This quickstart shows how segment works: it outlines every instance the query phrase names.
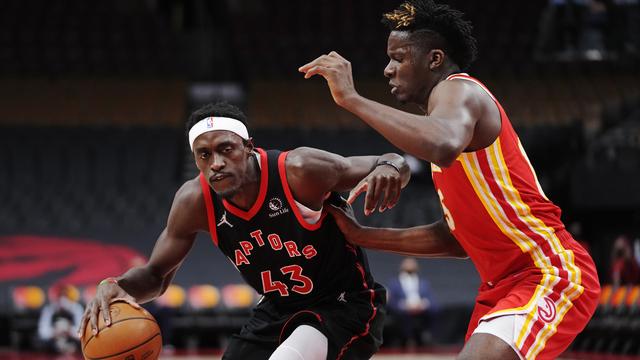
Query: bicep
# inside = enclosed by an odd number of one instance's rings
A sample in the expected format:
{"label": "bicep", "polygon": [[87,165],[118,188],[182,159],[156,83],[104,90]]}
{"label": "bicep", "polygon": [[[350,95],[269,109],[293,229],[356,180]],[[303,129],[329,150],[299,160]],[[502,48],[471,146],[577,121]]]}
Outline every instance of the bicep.
{"label": "bicep", "polygon": [[317,149],[309,148],[297,148],[288,154],[286,163],[287,169],[287,179],[296,199],[304,203],[304,200],[314,202],[322,199],[327,192],[334,191],[346,191],[352,188],[369,173],[375,164],[377,157],[373,156],[344,157],[340,155]]}
{"label": "bicep", "polygon": [[193,245],[200,225],[203,221],[206,223],[206,217],[204,205],[200,204],[199,197],[199,193],[192,187],[184,186],[177,193],[168,216],[167,225],[158,238],[151,255],[148,264],[149,268],[156,274],[164,278],[177,268],[186,257],[189,251]]}

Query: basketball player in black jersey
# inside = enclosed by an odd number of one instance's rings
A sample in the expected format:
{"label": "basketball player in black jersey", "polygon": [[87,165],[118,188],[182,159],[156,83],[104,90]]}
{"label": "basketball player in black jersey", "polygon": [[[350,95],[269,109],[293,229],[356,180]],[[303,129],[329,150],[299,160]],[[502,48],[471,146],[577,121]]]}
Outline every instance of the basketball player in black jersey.
{"label": "basketball player in black jersey", "polygon": [[190,249],[199,230],[209,232],[213,241],[238,269],[247,283],[263,296],[250,320],[230,342],[222,359],[369,359],[381,345],[386,296],[384,288],[375,282],[369,272],[365,256],[361,249],[346,242],[331,216],[324,216],[323,203],[337,197],[334,191],[366,190],[365,208],[370,212],[390,208],[397,202],[401,188],[409,181],[410,171],[400,155],[344,157],[313,148],[300,148],[284,152],[255,148],[246,128],[244,114],[234,106],[220,103],[206,106],[194,112],[188,121],[189,139],[200,175],[188,181],[177,191],[166,227],[158,239],[147,264],[130,270],[117,278],[106,278],[98,287],[96,298],[88,304],[82,324],[96,331],[97,317],[102,315],[109,324],[108,303],[114,299],[123,298],[135,304],[149,301],[163,294]]}

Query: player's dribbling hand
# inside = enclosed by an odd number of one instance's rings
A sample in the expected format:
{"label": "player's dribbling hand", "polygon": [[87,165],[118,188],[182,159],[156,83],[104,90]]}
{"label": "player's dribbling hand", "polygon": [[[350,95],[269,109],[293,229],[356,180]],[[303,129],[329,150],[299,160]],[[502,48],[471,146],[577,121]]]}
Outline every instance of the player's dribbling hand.
{"label": "player's dribbling hand", "polygon": [[320,75],[325,78],[327,82],[334,100],[338,105],[343,106],[346,100],[353,95],[357,94],[354,86],[352,74],[351,63],[336,52],[333,51],[326,55],[323,55],[308,63],[300,67],[298,71],[304,73],[304,78],[307,79],[315,75]]}
{"label": "player's dribbling hand", "polygon": [[402,187],[402,181],[400,173],[394,167],[387,165],[379,165],[370,173],[355,187],[351,191],[347,200],[348,204],[352,204],[359,195],[366,191],[364,210],[364,214],[368,216],[377,209],[382,212],[395,206],[399,199]]}
{"label": "player's dribbling hand", "polygon": [[116,301],[125,301],[135,308],[140,308],[140,306],[133,297],[128,294],[116,283],[107,282],[102,284],[97,287],[96,296],[88,303],[80,323],[79,337],[83,337],[87,325],[91,326],[93,335],[98,334],[98,317],[100,313],[103,317],[104,321],[107,326],[111,326],[111,318],[109,310],[109,305]]}

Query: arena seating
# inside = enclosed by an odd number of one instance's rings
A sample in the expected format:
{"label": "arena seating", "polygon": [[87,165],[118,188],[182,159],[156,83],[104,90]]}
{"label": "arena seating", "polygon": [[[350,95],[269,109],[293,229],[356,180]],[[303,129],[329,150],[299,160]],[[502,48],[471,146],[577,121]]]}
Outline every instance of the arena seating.
{"label": "arena seating", "polygon": [[2,130],[2,151],[0,156],[5,170],[0,173],[0,183],[4,189],[12,189],[2,193],[5,206],[1,207],[4,220],[0,231],[53,231],[63,229],[71,232],[92,229],[108,229],[116,224],[128,228],[139,228],[143,226],[159,226],[168,212],[169,200],[176,189],[176,179],[179,173],[182,133],[167,129],[140,128],[136,129],[104,129],[94,128],[76,129],[54,128],[15,128]]}
{"label": "arena seating", "polygon": [[573,350],[587,352],[608,353],[628,355],[640,355],[640,345],[637,340],[637,336],[640,330],[640,286],[623,286],[614,288],[610,285],[605,285],[602,290],[600,303],[594,317],[574,343]]}
{"label": "arena seating", "polygon": [[149,10],[144,1],[75,1],[53,2],[38,0],[7,0],[0,3],[0,76],[101,76],[114,74],[144,76],[163,74],[177,74],[176,42],[169,27],[158,14]]}

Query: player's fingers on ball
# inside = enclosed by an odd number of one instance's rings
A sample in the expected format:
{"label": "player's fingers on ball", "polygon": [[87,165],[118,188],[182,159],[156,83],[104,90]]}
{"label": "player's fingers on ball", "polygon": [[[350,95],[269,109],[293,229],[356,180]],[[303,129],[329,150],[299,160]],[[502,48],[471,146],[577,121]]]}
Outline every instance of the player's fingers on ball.
{"label": "player's fingers on ball", "polygon": [[137,309],[140,309],[141,307],[135,300],[133,297],[128,296],[126,297],[121,297],[115,298],[111,300],[111,303],[118,301],[123,301],[127,303],[133,307]]}
{"label": "player's fingers on ball", "polygon": [[368,183],[365,181],[361,181],[357,186],[350,191],[347,201],[348,204],[352,204],[355,200],[362,192],[366,191],[368,187]]}
{"label": "player's fingers on ball", "polygon": [[83,314],[83,316],[80,322],[79,328],[78,331],[78,336],[81,338],[83,338],[85,330],[87,323],[89,320],[89,314],[88,309],[90,308],[87,308]]}
{"label": "player's fingers on ball", "polygon": [[93,335],[97,334],[98,330],[98,320],[99,306],[97,302],[93,302],[92,309],[90,313],[90,316],[89,321],[92,331]]}
{"label": "player's fingers on ball", "polygon": [[104,320],[106,325],[110,327],[111,321],[109,309],[109,303],[106,299],[102,299],[100,302],[100,309]]}
{"label": "player's fingers on ball", "polygon": [[129,299],[127,302],[133,307],[137,309],[141,309],[141,306],[133,299]]}

